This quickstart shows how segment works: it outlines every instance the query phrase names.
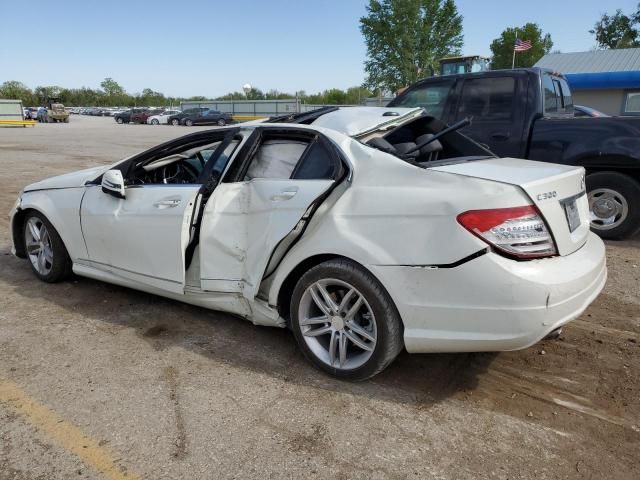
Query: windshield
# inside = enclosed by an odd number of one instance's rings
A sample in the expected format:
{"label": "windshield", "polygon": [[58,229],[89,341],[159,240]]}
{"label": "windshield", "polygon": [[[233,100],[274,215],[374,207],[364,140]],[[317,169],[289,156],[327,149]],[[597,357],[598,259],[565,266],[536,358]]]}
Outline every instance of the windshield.
{"label": "windshield", "polygon": [[413,87],[389,103],[388,107],[420,107],[424,109],[428,115],[438,118],[442,117],[449,95],[449,93],[453,84],[453,80],[444,81],[424,84]]}

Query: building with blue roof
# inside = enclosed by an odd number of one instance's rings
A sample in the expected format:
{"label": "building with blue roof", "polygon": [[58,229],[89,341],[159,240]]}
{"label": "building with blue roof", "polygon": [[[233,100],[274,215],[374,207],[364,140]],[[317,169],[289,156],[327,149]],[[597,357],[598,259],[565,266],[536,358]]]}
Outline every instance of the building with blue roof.
{"label": "building with blue roof", "polygon": [[565,75],[573,93],[574,103],[591,107],[611,115],[640,115],[640,48],[629,48],[631,49],[600,50],[585,52],[547,54],[538,61],[534,66],[559,72]]}

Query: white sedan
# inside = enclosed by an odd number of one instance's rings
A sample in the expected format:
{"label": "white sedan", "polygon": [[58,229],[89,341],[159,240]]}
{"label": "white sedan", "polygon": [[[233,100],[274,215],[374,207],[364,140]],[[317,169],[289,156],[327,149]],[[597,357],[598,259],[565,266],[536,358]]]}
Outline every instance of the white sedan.
{"label": "white sedan", "polygon": [[146,123],[152,125],[159,125],[164,124],[164,125],[168,124],[168,120],[170,116],[175,115],[182,112],[179,110],[166,110],[160,114],[154,115],[148,117]]}
{"label": "white sedan", "polygon": [[589,216],[583,168],[497,157],[455,130],[464,124],[447,127],[419,109],[331,108],[236,127],[197,132],[166,143],[113,164],[47,179],[24,188],[10,216],[15,255],[27,260],[38,279],[54,283],[75,274],[138,289],[207,308],[230,312],[262,325],[291,328],[303,353],[317,367],[340,378],[364,380],[385,369],[404,348],[410,353],[516,350],[532,345],[581,314],[603,288],[607,277],[603,242],[589,230]]}

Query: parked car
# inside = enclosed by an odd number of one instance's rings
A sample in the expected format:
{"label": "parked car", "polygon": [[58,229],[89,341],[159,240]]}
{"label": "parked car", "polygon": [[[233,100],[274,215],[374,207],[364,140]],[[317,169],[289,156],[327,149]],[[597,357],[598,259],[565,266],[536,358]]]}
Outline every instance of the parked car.
{"label": "parked car", "polygon": [[609,117],[609,115],[590,107],[579,105],[574,105],[574,115],[577,117]]}
{"label": "parked car", "polygon": [[223,113],[217,110],[202,107],[198,108],[186,109],[178,114],[171,116],[168,120],[171,125],[183,125],[187,126],[198,125],[213,125],[224,126],[234,122],[230,113]]}
{"label": "parked car", "polygon": [[149,117],[153,115],[159,115],[165,110],[161,109],[144,109],[143,111],[137,112],[132,115],[131,121],[134,123],[146,124]]}
{"label": "parked car", "polygon": [[327,109],[263,123],[201,131],[162,144],[114,164],[50,178],[25,187],[10,214],[14,254],[27,260],[35,275],[46,283],[64,280],[69,272],[161,295],[195,305],[231,312],[259,325],[290,327],[304,355],[321,370],[341,378],[361,380],[379,373],[405,348],[410,352],[510,351],[530,346],[578,316],[602,290],[607,276],[603,241],[590,231],[583,168],[499,157],[458,132],[465,122],[448,127],[419,109],[354,107],[345,109]]}
{"label": "parked car", "polygon": [[142,108],[132,108],[118,113],[113,115],[114,120],[119,124],[124,124],[132,122],[132,118],[134,114],[138,114],[146,110]]}
{"label": "parked car", "polygon": [[486,145],[498,155],[523,158],[584,167],[587,173],[586,177],[592,229],[604,238],[628,238],[640,229],[640,118],[618,117],[576,118],[570,88],[563,76],[544,69],[527,69],[503,70],[427,78],[417,82],[388,104],[392,107],[424,107],[429,114],[451,123],[468,116],[473,117],[473,124],[463,130],[468,136]]}
{"label": "parked car", "polygon": [[165,110],[161,113],[152,115],[147,118],[147,123],[152,125],[169,124],[169,118],[175,115],[178,115],[182,112],[179,110]]}

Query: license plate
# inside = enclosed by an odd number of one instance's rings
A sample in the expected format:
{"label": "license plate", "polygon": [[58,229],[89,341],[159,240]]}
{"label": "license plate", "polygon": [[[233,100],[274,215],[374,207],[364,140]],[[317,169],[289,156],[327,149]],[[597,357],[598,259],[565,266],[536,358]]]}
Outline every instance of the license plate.
{"label": "license plate", "polygon": [[567,199],[562,202],[570,232],[573,232],[580,226],[581,222],[576,200],[575,198],[571,199]]}

